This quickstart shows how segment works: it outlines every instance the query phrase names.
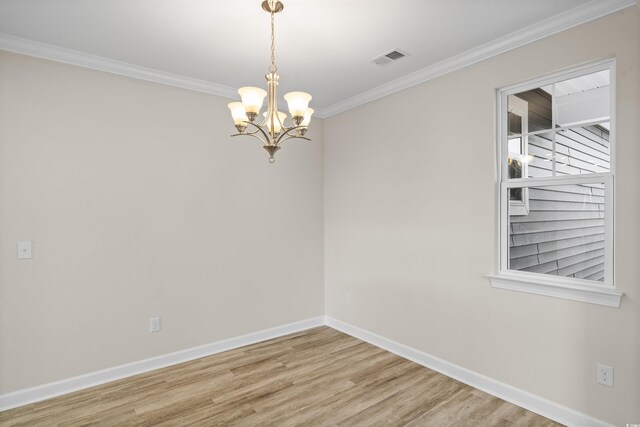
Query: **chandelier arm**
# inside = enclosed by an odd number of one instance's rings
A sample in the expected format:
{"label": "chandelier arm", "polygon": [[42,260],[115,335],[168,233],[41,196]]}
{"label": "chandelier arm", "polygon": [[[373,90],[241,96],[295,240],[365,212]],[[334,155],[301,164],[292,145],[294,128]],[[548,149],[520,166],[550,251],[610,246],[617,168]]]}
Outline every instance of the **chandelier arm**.
{"label": "chandelier arm", "polygon": [[307,141],[311,141],[311,139],[307,137],[301,136],[289,135],[285,138],[279,138],[278,141],[278,145],[282,142],[289,141],[287,140],[294,139],[302,139]]}
{"label": "chandelier arm", "polygon": [[[308,127],[306,126],[298,125],[300,126],[295,126],[288,128],[286,128],[282,127],[285,129],[276,140],[276,145],[282,140],[282,141],[287,140],[292,138],[296,138],[305,139],[311,141],[309,140],[311,139],[300,136],[294,135],[290,135],[289,132],[303,128],[304,128]],[[289,136],[285,139],[283,139],[285,136]]]}
{"label": "chandelier arm", "polygon": [[290,135],[285,132],[286,133],[281,134],[276,141],[276,145],[280,145],[281,142],[284,142],[291,139],[303,139],[308,141],[312,141],[311,140],[310,138],[299,135]]}
{"label": "chandelier arm", "polygon": [[254,135],[258,133],[258,130],[256,130],[252,132],[247,132],[246,130],[241,133],[238,133],[231,136],[248,135]]}
{"label": "chandelier arm", "polygon": [[257,139],[264,145],[266,145],[266,143],[260,136],[256,135],[256,132],[252,133],[242,133],[232,134],[231,137],[242,136],[249,136],[253,137]]}
{"label": "chandelier arm", "polygon": [[[271,145],[270,143],[272,140],[262,127],[251,122],[244,122],[255,127],[256,131],[252,133],[247,133],[247,135],[255,136],[256,137],[262,141],[263,141],[264,145]],[[264,137],[264,140],[260,138],[255,135],[258,131],[261,132]]]}

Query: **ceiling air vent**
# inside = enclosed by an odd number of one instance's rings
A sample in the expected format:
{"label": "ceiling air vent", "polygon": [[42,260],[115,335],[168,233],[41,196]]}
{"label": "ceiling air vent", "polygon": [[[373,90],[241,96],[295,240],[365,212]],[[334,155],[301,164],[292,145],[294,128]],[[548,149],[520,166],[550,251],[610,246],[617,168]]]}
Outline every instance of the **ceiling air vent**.
{"label": "ceiling air vent", "polygon": [[410,55],[408,53],[399,49],[394,49],[369,61],[377,65],[384,65],[396,61]]}

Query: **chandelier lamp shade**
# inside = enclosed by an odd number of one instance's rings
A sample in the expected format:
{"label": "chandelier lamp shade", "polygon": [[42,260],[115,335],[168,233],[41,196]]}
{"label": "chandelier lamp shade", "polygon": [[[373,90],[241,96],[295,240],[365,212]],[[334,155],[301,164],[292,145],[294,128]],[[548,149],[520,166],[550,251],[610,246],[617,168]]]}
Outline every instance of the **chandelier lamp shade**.
{"label": "chandelier lamp shade", "polygon": [[[277,73],[277,67],[275,63],[275,35],[274,16],[283,10],[284,6],[282,2],[275,0],[264,0],[261,7],[271,15],[271,63],[265,76],[267,83],[267,91],[257,87],[243,87],[238,90],[242,102],[233,102],[228,104],[237,132],[231,136],[250,136],[259,139],[269,155],[269,162],[273,164],[275,154],[281,147],[281,143],[290,139],[298,139],[311,140],[304,136],[308,128],[314,110],[308,106],[313,96],[307,93],[296,91],[285,94],[284,98],[287,102],[290,118],[287,123],[287,114],[278,110],[277,99],[277,88],[280,77]],[[267,109],[260,117],[260,111],[263,107],[265,96],[267,100]]]}

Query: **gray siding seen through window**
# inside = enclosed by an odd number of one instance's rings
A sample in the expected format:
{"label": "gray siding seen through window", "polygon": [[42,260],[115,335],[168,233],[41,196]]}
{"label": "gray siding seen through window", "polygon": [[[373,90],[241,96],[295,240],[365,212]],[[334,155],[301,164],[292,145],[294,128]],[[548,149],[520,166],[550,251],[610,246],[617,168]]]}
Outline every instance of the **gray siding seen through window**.
{"label": "gray siding seen through window", "polygon": [[[509,244],[509,269],[600,281],[604,281],[604,184],[566,185],[532,187],[528,189],[529,210],[527,215],[510,215],[508,224]],[[556,135],[556,165],[557,175],[576,174],[609,171],[610,158],[609,131],[604,126],[594,125],[558,131]],[[532,158],[528,165],[527,175],[531,177],[551,176],[552,164],[552,142],[550,136],[544,134],[528,136],[528,151]],[[529,131],[551,128],[551,97],[540,89],[517,95],[529,102]]]}

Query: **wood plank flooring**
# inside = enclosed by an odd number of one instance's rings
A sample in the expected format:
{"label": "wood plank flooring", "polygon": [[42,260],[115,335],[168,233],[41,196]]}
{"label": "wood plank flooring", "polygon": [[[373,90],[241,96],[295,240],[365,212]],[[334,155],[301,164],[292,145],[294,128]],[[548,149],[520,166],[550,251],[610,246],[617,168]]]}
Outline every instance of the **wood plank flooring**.
{"label": "wood plank flooring", "polygon": [[272,425],[343,426],[385,425],[404,426],[555,426],[559,424],[347,335],[327,327],[320,327],[147,373],[0,413],[0,426],[70,426],[91,425],[114,426],[211,426],[215,425],[258,426]]}

